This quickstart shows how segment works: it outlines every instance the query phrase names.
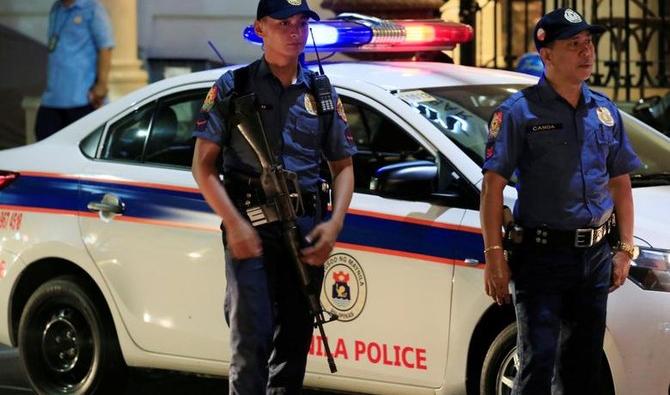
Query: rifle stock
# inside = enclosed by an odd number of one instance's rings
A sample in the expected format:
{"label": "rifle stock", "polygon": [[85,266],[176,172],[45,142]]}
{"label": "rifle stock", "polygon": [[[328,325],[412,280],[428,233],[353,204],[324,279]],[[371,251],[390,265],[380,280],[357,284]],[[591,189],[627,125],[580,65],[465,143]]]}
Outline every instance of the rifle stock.
{"label": "rifle stock", "polygon": [[314,317],[315,325],[319,330],[323,343],[331,373],[335,373],[337,369],[324,331],[323,324],[338,319],[334,315],[326,321],[319,299],[320,290],[315,285],[307,269],[300,259],[301,238],[297,223],[297,210],[293,203],[289,182],[293,185],[294,194],[297,198],[298,206],[302,205],[297,177],[295,173],[283,169],[281,164],[273,154],[268,142],[256,104],[256,97],[253,93],[238,97],[233,100],[234,112],[234,123],[257,157],[261,166],[261,183],[267,202],[274,206],[282,225],[285,244],[289,251],[290,258],[300,277],[302,291],[308,299],[310,314]]}

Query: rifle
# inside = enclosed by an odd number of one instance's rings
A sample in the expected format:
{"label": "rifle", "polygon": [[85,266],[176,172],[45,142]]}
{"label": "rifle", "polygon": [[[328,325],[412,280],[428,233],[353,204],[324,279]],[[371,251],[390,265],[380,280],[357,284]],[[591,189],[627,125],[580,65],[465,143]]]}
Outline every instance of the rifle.
{"label": "rifle", "polygon": [[[255,93],[231,98],[234,123],[259,160],[261,167],[260,181],[267,203],[261,207],[262,213],[256,213],[266,222],[281,220],[285,244],[289,251],[290,258],[300,276],[301,288],[309,303],[310,314],[314,317],[315,325],[319,330],[324,346],[331,373],[335,373],[337,369],[324,331],[323,324],[337,320],[337,316],[331,314],[330,318],[326,320],[319,298],[320,291],[312,280],[306,268],[300,259],[300,253],[301,239],[296,220],[298,210],[302,209],[302,201],[296,173],[283,169],[281,163],[273,154],[268,142],[257,107]],[[254,213],[248,212],[253,224]],[[291,184],[293,192],[288,188]]]}

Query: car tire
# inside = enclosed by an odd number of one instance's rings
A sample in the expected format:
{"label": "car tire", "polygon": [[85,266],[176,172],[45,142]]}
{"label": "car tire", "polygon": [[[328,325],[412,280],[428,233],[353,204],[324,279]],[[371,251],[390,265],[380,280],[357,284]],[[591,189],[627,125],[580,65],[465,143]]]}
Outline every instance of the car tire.
{"label": "car tire", "polygon": [[93,294],[84,282],[73,276],[63,276],[48,281],[35,290],[29,299],[22,313],[19,328],[19,349],[20,359],[32,387],[38,394],[88,394],[121,393],[125,383],[125,364],[121,356],[120,349],[112,321],[107,311],[94,302]]}
{"label": "car tire", "polygon": [[489,348],[483,363],[480,382],[480,395],[507,395],[511,394],[513,381],[518,371],[518,359],[516,351],[516,343],[517,331],[516,324],[512,323],[505,328],[495,339]]}
{"label": "car tire", "polygon": [[[517,332],[517,327],[514,322],[505,328],[495,339],[489,348],[483,363],[480,384],[480,395],[507,395],[511,394],[513,386],[513,382],[518,372],[518,358],[516,350]],[[601,369],[600,391],[597,395],[614,395],[615,392],[608,364],[605,358],[603,358],[603,365]]]}

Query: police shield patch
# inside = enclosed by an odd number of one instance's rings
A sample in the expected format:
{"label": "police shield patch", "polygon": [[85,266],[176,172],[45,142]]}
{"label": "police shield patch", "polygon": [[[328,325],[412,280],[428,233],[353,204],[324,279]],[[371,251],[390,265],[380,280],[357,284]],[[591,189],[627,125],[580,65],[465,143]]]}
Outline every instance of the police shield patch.
{"label": "police shield patch", "polygon": [[348,123],[348,122],[345,110],[344,109],[343,104],[340,98],[338,97],[337,103],[336,108],[337,106],[337,112],[339,116],[344,122]]}
{"label": "police shield patch", "polygon": [[313,95],[306,93],[304,96],[304,106],[307,112],[312,115],[317,115],[317,112],[316,101]]}
{"label": "police shield patch", "polygon": [[366,303],[367,295],[367,280],[363,268],[357,260],[352,256],[342,253],[331,255],[324,265],[324,277],[321,294],[321,303],[324,309],[331,314],[338,315],[338,321],[348,322],[356,319],[363,311]]}
{"label": "police shield patch", "polygon": [[600,121],[605,125],[609,127],[615,126],[614,125],[614,120],[608,108],[604,107],[598,107],[596,111],[597,111],[597,115]]}
{"label": "police shield patch", "polygon": [[218,88],[215,84],[209,91],[204,101],[200,111],[203,112],[209,112],[213,106],[216,100],[218,93]]}
{"label": "police shield patch", "polygon": [[489,138],[490,140],[494,140],[497,136],[498,135],[501,128],[503,119],[503,115],[502,111],[498,111],[494,113],[490,122],[489,129]]}
{"label": "police shield patch", "polygon": [[582,19],[579,14],[578,14],[574,11],[571,9],[566,9],[564,13],[564,16],[566,20],[572,23],[581,23]]}

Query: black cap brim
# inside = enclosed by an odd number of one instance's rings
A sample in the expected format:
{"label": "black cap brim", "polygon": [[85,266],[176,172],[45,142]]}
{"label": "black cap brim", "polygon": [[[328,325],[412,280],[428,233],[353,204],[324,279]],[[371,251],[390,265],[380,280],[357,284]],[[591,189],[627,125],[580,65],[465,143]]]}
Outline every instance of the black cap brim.
{"label": "black cap brim", "polygon": [[552,41],[556,40],[560,40],[567,39],[583,31],[588,31],[592,34],[600,34],[606,31],[606,28],[600,25],[590,25],[585,23],[583,24],[578,24],[573,27],[562,32],[558,35],[552,39]]}
{"label": "black cap brim", "polygon": [[320,21],[319,15],[313,11],[308,9],[307,10],[298,8],[285,8],[272,14],[266,15],[276,19],[286,19],[294,15],[299,14],[303,14],[316,21]]}

